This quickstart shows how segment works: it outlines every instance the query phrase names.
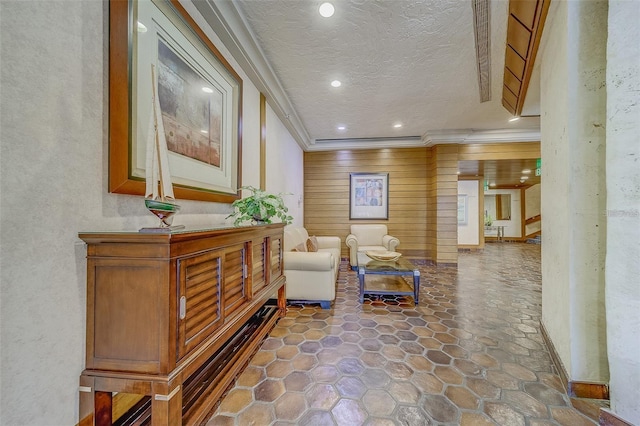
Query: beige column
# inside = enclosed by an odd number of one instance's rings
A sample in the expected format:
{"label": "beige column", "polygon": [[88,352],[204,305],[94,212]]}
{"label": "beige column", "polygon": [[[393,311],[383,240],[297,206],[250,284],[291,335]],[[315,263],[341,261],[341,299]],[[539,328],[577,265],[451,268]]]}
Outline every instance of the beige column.
{"label": "beige column", "polygon": [[604,214],[606,197],[605,154],[606,94],[605,80],[607,25],[607,1],[559,1],[552,2],[544,31],[540,56],[541,66],[541,146],[542,168],[541,204],[542,226],[542,322],[566,370],[569,381],[583,381],[596,384],[609,381],[606,347],[606,321],[604,299],[604,265],[606,250],[606,218]]}
{"label": "beige column", "polygon": [[640,32],[638,24],[640,20],[640,1],[610,1],[608,17],[607,60],[607,120],[606,124],[607,212],[606,300],[608,357],[609,361],[611,410],[614,414],[632,424],[640,424],[640,138]]}

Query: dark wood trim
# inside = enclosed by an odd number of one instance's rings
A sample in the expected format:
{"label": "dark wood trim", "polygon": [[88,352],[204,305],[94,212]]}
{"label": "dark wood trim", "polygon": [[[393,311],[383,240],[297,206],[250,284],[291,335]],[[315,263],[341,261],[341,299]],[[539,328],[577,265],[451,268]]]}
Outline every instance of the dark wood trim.
{"label": "dark wood trim", "polygon": [[520,206],[521,212],[520,216],[521,222],[521,231],[520,233],[522,238],[526,238],[526,226],[525,222],[526,210],[526,189],[524,188],[520,188]]}
{"label": "dark wood trim", "polygon": [[541,215],[539,214],[525,220],[525,225],[530,225],[528,224],[534,223],[540,221],[541,221]]}
{"label": "dark wood trim", "polygon": [[260,189],[266,190],[266,98],[264,94],[260,92]]}
{"label": "dark wood trim", "polygon": [[532,32],[532,43],[530,47],[530,52],[526,62],[520,95],[518,98],[518,102],[516,106],[516,115],[520,115],[522,111],[531,76],[533,72],[535,61],[540,43],[547,15],[551,0],[541,0],[540,13],[539,17]]}
{"label": "dark wood trim", "polygon": [[484,176],[478,176],[478,202],[479,200],[478,209],[478,224],[479,240],[478,248],[482,250],[485,245],[484,222]]}
{"label": "dark wood trim", "polygon": [[626,421],[622,419],[605,408],[601,408],[600,411],[599,426],[633,426],[633,424]]}
{"label": "dark wood trim", "polygon": [[565,368],[553,344],[543,323],[539,322],[542,336],[547,346],[555,368],[562,381],[563,386],[570,397],[609,400],[609,393],[608,384],[604,383],[600,383],[579,381],[571,381]]}
{"label": "dark wood trim", "polygon": [[569,381],[569,395],[581,398],[609,400],[609,391],[607,383],[600,383],[576,381]]}
{"label": "dark wood trim", "polygon": [[551,0],[544,0],[522,1],[510,0],[507,28],[507,42],[506,46],[502,101],[503,106],[511,113],[517,117],[521,114],[534,66],[544,27],[546,18]]}
{"label": "dark wood trim", "polygon": [[568,377],[567,372],[561,360],[559,355],[556,350],[542,321],[540,321],[540,326],[541,334],[549,351],[550,355],[556,371],[559,376],[566,392],[568,389]]}

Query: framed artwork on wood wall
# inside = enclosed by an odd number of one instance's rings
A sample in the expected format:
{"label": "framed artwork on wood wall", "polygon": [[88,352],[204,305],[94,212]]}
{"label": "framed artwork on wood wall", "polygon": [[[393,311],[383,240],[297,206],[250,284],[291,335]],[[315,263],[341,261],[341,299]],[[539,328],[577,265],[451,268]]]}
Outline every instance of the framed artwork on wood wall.
{"label": "framed artwork on wood wall", "polygon": [[109,98],[109,192],[144,195],[145,189],[146,150],[152,112],[152,91],[151,64],[155,65],[158,80],[157,91],[169,152],[169,165],[176,198],[230,203],[239,198],[239,187],[241,183],[241,166],[242,80],[180,4],[177,0],[130,0],[126,1],[110,0]]}
{"label": "framed artwork on wood wall", "polygon": [[388,173],[350,173],[350,219],[381,219],[388,220],[389,211],[388,194],[388,182],[389,178]]}

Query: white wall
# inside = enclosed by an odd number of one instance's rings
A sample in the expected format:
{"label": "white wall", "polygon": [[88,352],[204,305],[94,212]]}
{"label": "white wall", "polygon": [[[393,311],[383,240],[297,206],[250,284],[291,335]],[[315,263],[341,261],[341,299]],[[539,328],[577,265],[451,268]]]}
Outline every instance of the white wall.
{"label": "white wall", "polygon": [[[302,226],[303,214],[302,204],[297,202],[303,199],[303,151],[270,106],[267,103],[266,114],[266,168],[266,190],[273,193],[281,193],[295,224]],[[235,70],[239,72],[243,79],[243,162],[242,175],[243,185],[249,185],[258,188],[260,183],[260,92],[247,78],[235,61],[231,61]],[[213,30],[207,26],[206,22],[193,3],[186,1],[180,2],[205,32],[212,40],[216,46],[224,46]],[[227,58],[231,56],[225,48],[223,53]]]}
{"label": "white wall", "polygon": [[303,208],[304,202],[304,177],[303,151],[274,112],[268,105],[266,118],[267,128],[267,156],[266,185],[267,189],[276,192],[282,192],[286,204],[289,209],[289,213],[294,219],[293,226],[304,226],[304,212]]}
{"label": "white wall", "polygon": [[600,382],[608,380],[604,300],[604,270],[606,225],[603,214],[605,195],[605,170],[604,165],[605,143],[604,131],[605,115],[605,54],[607,1],[592,1],[588,2],[552,2],[544,33],[539,59],[541,63],[541,139],[542,169],[541,210],[544,235],[542,242],[542,321],[572,381]]}
{"label": "white wall", "polygon": [[[108,77],[106,58],[107,39],[106,2],[89,0],[81,2],[53,1],[0,2],[0,26],[2,69],[0,84],[2,88],[0,126],[0,279],[1,366],[0,425],[72,425],[78,422],[78,379],[84,367],[86,276],[85,244],[76,236],[80,231],[103,230],[136,230],[143,226],[155,226],[157,219],[146,211],[141,197],[107,193],[108,159],[107,121]],[[259,114],[258,92],[215,37],[213,41],[244,80],[243,110],[245,124],[242,174],[253,182],[260,165],[254,154],[259,138],[254,126]],[[181,200],[182,210],[173,223],[198,226],[224,223],[230,205]],[[300,158],[296,155],[288,157],[287,174],[291,180],[302,181]],[[269,145],[270,150],[293,149],[289,144]]]}
{"label": "white wall", "polygon": [[607,55],[607,120],[606,124],[607,188],[606,301],[607,323],[607,340],[610,377],[611,410],[630,423],[640,425],[640,286],[639,282],[640,272],[640,145],[638,138],[640,131],[640,46],[637,42],[640,38],[640,2],[609,1]]}
{"label": "white wall", "polygon": [[[511,199],[511,220],[495,220],[495,216],[494,214],[492,225],[495,226],[504,226],[504,237],[512,237],[517,238],[521,237],[521,197],[519,189],[496,189],[494,190],[491,189],[484,191],[484,195],[509,194]],[[485,236],[495,236],[496,231],[485,231]],[[486,211],[490,205],[490,201],[489,203],[485,197],[485,209]],[[495,209],[495,204],[493,208]]]}
{"label": "white wall", "polygon": [[460,180],[458,183],[458,195],[467,195],[467,223],[463,225],[458,224],[458,245],[479,245],[479,228],[480,224],[479,213],[479,184],[477,180]]}

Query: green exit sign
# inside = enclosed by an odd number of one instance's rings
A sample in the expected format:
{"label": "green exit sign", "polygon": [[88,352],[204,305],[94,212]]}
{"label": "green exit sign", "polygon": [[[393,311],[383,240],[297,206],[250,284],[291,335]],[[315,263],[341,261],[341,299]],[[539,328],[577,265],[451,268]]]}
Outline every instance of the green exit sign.
{"label": "green exit sign", "polygon": [[541,163],[541,158],[538,158],[536,162],[536,168],[539,169],[541,168],[542,161]]}

